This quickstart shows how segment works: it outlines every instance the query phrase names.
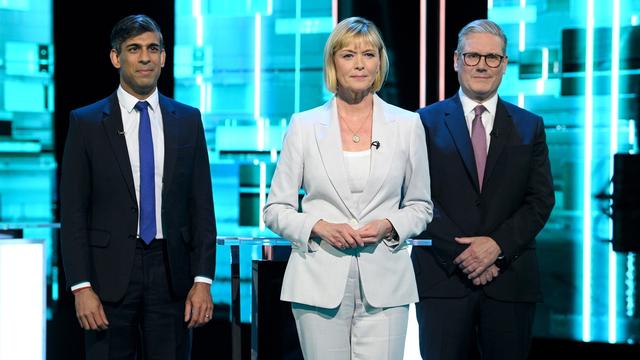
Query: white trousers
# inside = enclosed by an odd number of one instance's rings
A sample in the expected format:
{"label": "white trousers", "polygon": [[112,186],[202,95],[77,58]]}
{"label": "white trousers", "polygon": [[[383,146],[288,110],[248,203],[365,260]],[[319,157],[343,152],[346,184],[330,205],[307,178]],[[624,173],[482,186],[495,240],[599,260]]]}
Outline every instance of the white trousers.
{"label": "white trousers", "polygon": [[331,309],[322,308],[298,303],[292,303],[292,309],[304,358],[308,360],[354,360],[358,359],[375,360],[395,360],[403,358],[409,305],[385,308],[375,308],[368,304],[361,290],[357,258],[353,256],[347,281],[344,297],[339,307]]}

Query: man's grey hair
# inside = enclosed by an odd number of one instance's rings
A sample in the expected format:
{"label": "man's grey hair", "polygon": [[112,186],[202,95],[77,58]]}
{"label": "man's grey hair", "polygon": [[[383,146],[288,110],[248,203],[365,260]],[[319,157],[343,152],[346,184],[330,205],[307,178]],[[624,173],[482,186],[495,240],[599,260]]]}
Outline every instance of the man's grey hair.
{"label": "man's grey hair", "polygon": [[497,36],[501,39],[503,43],[502,50],[503,54],[501,54],[506,56],[507,39],[501,27],[494,22],[490,20],[486,19],[479,19],[471,22],[464,26],[460,31],[458,35],[458,42],[456,52],[459,54],[461,54],[464,45],[465,37],[470,34],[475,33],[486,33]]}

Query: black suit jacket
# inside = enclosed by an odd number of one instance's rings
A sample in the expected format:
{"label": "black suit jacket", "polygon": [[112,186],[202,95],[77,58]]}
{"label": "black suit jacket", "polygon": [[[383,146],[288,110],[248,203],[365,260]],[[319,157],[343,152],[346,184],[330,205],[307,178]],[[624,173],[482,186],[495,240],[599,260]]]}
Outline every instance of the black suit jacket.
{"label": "black suit jacket", "polygon": [[[62,164],[61,191],[61,242],[65,272],[69,286],[88,280],[103,301],[117,301],[124,296],[131,274],[137,237],[138,207],[125,137],[121,133],[123,124],[117,96],[115,92],[109,97],[91,105],[72,111]],[[200,112],[159,94],[159,101],[163,119],[165,155],[162,191],[162,227],[167,243],[171,282],[176,295],[185,297],[193,283],[194,276],[205,276],[213,279],[215,268],[215,241],[216,233],[209,162]]]}
{"label": "black suit jacket", "polygon": [[482,192],[479,191],[477,172],[469,133],[459,97],[455,96],[418,111],[426,131],[431,181],[431,193],[434,204],[434,216],[424,235],[433,239],[433,246],[428,248],[415,247],[412,254],[420,297],[463,297],[475,287],[452,261],[467,247],[455,242],[454,237],[467,236],[489,236],[496,241],[504,253],[508,266],[500,272],[499,276],[482,288],[487,295],[499,300],[512,301],[541,301],[535,238],[548,219],[555,201],[544,127],[542,118],[505,101],[498,101],[485,172]]}

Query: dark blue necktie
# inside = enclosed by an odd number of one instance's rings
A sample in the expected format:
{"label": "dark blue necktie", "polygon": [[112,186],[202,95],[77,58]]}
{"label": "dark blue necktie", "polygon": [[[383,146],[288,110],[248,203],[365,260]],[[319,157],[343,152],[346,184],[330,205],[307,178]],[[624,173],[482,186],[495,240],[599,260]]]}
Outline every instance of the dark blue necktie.
{"label": "dark blue necktie", "polygon": [[139,130],[139,156],[140,168],[139,172],[140,180],[140,220],[139,224],[140,228],[140,237],[145,243],[149,244],[156,236],[156,217],[155,194],[155,177],[154,154],[153,143],[150,120],[148,109],[149,104],[145,101],[140,101],[135,106],[140,115]]}

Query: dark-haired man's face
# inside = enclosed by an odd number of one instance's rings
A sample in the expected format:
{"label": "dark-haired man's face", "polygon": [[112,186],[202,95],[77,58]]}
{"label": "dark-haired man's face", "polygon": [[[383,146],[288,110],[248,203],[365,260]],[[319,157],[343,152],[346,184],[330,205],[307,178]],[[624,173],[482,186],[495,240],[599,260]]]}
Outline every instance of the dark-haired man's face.
{"label": "dark-haired man's face", "polygon": [[120,71],[120,83],[124,90],[136,97],[140,99],[146,99],[155,89],[161,72],[161,68],[164,66],[166,53],[160,44],[159,34],[154,32],[146,32],[126,40],[121,45],[121,49],[120,54],[113,48],[110,55],[112,65]]}

